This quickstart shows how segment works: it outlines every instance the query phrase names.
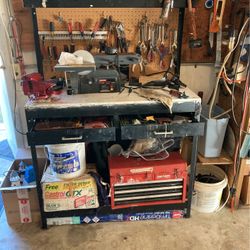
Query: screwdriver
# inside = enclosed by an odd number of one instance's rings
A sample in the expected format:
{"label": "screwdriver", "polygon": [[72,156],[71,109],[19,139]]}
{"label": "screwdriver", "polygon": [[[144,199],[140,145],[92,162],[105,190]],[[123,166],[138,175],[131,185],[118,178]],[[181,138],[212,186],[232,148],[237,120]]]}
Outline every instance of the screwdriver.
{"label": "screwdriver", "polygon": [[69,52],[72,53],[75,51],[75,46],[73,42],[73,38],[72,33],[73,29],[72,25],[72,21],[71,19],[68,23],[68,30],[71,42]]}
{"label": "screwdriver", "polygon": [[81,22],[77,22],[75,23],[76,31],[77,29],[80,33],[82,40],[84,39],[84,30],[83,26]]}

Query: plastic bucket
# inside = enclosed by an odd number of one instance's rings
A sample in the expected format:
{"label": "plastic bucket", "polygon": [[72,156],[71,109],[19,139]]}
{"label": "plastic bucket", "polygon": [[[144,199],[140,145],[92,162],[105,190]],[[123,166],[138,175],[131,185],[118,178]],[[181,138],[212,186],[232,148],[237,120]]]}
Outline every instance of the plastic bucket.
{"label": "plastic bucket", "polygon": [[[198,149],[199,153],[206,157],[217,157],[220,155],[223,143],[226,130],[229,119],[229,115],[224,115],[221,117],[217,119],[209,119],[209,106],[207,105],[203,105],[202,108],[201,118],[201,122],[205,122],[205,129],[204,136],[199,137],[199,145]],[[217,106],[215,106],[212,111],[212,117],[216,116],[224,112],[224,110]]]}
{"label": "plastic bucket", "polygon": [[194,192],[192,200],[192,208],[197,211],[199,212],[206,213],[211,213],[215,212],[219,209],[222,193],[224,188],[227,186],[228,180],[227,176],[223,170],[213,165],[205,166],[197,165],[196,176],[199,174],[204,175],[211,175],[216,177],[219,181],[215,183],[205,183],[197,181],[195,181],[194,188]]}
{"label": "plastic bucket", "polygon": [[85,172],[86,168],[85,145],[85,143],[74,143],[70,144],[64,144],[46,145],[45,147],[47,148],[48,152],[48,156],[50,161],[50,165],[54,173],[58,178],[63,179],[71,179],[80,177]]}

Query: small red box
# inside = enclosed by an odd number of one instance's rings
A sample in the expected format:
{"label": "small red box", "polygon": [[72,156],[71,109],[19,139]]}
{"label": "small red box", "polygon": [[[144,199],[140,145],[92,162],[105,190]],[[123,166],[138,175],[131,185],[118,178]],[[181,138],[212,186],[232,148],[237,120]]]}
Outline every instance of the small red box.
{"label": "small red box", "polygon": [[140,158],[126,158],[122,156],[114,157],[109,157],[110,180],[111,188],[111,205],[112,209],[136,206],[142,206],[163,204],[184,203],[186,199],[187,165],[178,152],[172,152],[167,159],[159,161],[146,161]]}

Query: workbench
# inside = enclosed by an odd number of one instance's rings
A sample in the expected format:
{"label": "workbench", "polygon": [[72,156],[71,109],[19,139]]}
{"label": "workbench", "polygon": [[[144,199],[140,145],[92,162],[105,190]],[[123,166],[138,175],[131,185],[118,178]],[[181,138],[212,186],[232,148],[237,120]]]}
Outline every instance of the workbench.
{"label": "workbench", "polygon": [[[201,99],[189,89],[180,89],[185,92],[188,97],[187,99],[181,99],[173,97],[173,105],[171,110],[157,101],[144,98],[139,96],[135,92],[129,93],[127,89],[120,93],[83,94],[71,95],[62,94],[59,100],[48,102],[38,102],[28,101],[25,108],[28,130],[27,137],[31,152],[34,166],[36,170],[36,180],[43,228],[47,228],[47,218],[92,215],[99,215],[154,211],[183,210],[186,218],[190,216],[191,201],[194,183],[197,154],[197,148],[198,136],[202,135],[204,130],[204,124],[199,122],[201,110]],[[76,210],[52,212],[45,212],[43,208],[43,202],[41,186],[40,184],[42,171],[38,170],[36,146],[40,145],[82,142],[97,142],[125,140],[144,138],[165,137],[163,138],[185,137],[187,136],[192,137],[192,154],[187,196],[186,202],[178,204],[172,204],[149,206],[125,208],[112,210],[110,206],[100,207],[98,209]],[[53,130],[45,130],[39,131],[35,129],[37,123],[43,119],[61,119],[76,118],[79,117],[83,118],[96,117],[108,117],[110,122],[110,126],[106,128],[95,128],[91,129],[79,128],[69,128]],[[179,115],[188,116],[191,121],[182,123],[176,123],[165,125],[155,124],[135,125],[131,124],[125,125],[120,123],[120,119],[124,116],[128,117],[138,115],[164,115],[168,116]]]}

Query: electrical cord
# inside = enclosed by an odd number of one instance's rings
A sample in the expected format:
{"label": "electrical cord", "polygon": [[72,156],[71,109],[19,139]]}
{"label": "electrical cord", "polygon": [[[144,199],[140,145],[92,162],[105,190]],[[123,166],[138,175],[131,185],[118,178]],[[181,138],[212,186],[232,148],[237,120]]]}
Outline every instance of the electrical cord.
{"label": "electrical cord", "polygon": [[[232,112],[232,114],[234,122],[238,128],[240,128],[240,124],[238,123],[236,118],[234,109],[235,107],[235,98],[231,98]],[[242,105],[243,103],[243,110],[244,108],[244,103],[246,98],[248,98],[247,93],[248,91],[245,87],[244,89],[243,100]],[[250,135],[250,134],[247,130],[246,132],[243,128],[242,132],[245,134]],[[233,89],[232,91],[234,96],[235,86],[235,82],[233,85]],[[249,72],[249,64],[248,66],[247,75]]]}
{"label": "electrical cord", "polygon": [[[248,29],[245,33],[244,39],[242,45],[241,44],[241,49],[238,55],[238,57],[234,72],[234,76],[232,80],[233,82],[232,92],[233,94],[231,99],[231,103],[232,113],[233,119],[237,127],[240,128],[240,126],[236,119],[234,109],[235,107],[235,103],[236,101],[234,97],[233,99],[235,90],[236,83],[235,79],[236,79],[238,68],[240,60],[246,39],[248,35]],[[243,103],[242,111],[244,108],[244,102],[245,98],[249,98],[245,95],[247,95],[247,91],[245,88],[243,96],[243,100],[242,105]],[[246,75],[248,75],[249,71],[249,60],[247,64],[247,65],[243,71],[243,73],[246,69]],[[246,134],[250,134],[248,131],[242,130],[242,132]]]}
{"label": "electrical cord", "polygon": [[17,101],[17,93],[16,84],[14,84],[15,95],[14,102],[14,127],[16,132],[22,135],[27,135],[27,133],[23,132],[18,129],[17,128],[16,115]]}
{"label": "electrical cord", "polygon": [[[209,107],[209,119],[213,119],[215,117],[212,117],[212,110],[215,102],[217,91],[218,91],[219,83],[222,73],[225,69],[225,66],[230,57],[232,53],[237,47],[241,38],[241,36],[244,30],[250,19],[249,17],[248,17],[245,22],[240,31],[239,36],[238,34],[238,39],[234,47],[229,51],[227,55],[226,55],[220,70],[218,74],[214,90],[213,92],[211,101]],[[226,114],[231,111],[227,111],[225,112],[216,117],[218,118]]]}
{"label": "electrical cord", "polygon": [[[174,145],[175,142],[174,139],[170,139],[164,142],[163,142],[159,139],[157,140],[160,146],[160,147],[157,152],[148,152],[140,153],[135,150],[131,149],[134,147],[128,149],[127,151],[123,151],[122,154],[125,158],[132,157],[140,157],[144,160],[146,161],[150,161],[163,160],[169,157],[169,153],[168,153],[167,149]],[[157,156],[159,157],[148,158],[146,157],[151,157],[153,156]]]}

